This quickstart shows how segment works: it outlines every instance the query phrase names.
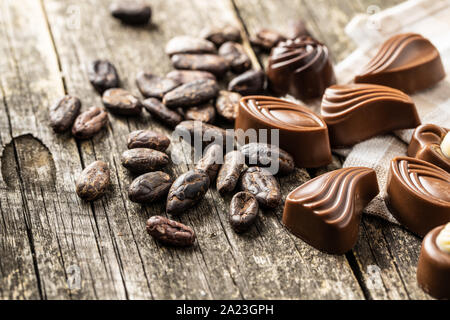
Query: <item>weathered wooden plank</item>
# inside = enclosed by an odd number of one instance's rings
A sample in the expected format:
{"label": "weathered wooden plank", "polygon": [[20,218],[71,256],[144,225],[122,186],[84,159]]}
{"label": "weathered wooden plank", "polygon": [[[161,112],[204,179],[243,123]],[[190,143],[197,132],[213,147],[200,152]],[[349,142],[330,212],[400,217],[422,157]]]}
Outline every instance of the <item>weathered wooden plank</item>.
{"label": "weathered wooden plank", "polygon": [[[144,233],[145,219],[150,215],[163,213],[163,205],[159,204],[143,208],[128,202],[125,189],[132,179],[119,163],[120,154],[126,147],[126,133],[136,128],[151,128],[163,132],[169,132],[147,116],[138,119],[111,117],[112,123],[107,133],[95,138],[93,142],[79,144],[85,164],[92,161],[95,157],[105,159],[114,168],[113,181],[113,190],[101,203],[106,209],[96,203],[94,208],[99,228],[110,228],[110,236],[115,240],[117,253],[122,261],[122,276],[130,298],[142,297],[142,291],[137,288],[149,283],[153,298],[361,298],[362,294],[345,259],[318,254],[310,248],[294,239],[284,230],[279,221],[279,213],[265,213],[254,230],[244,236],[237,236],[228,226],[227,203],[212,189],[198,207],[181,217],[181,221],[193,226],[198,234],[198,245],[190,250],[178,250],[161,247]],[[87,2],[47,0],[45,4],[69,93],[81,96],[86,103],[100,105],[100,100],[88,83],[83,67],[94,58],[109,58],[118,68],[123,81],[123,86],[135,92],[134,77],[143,67],[157,74],[164,74],[171,69],[169,59],[165,56],[163,48],[167,40],[175,35],[186,34],[196,35],[203,26],[237,22],[229,1],[179,1],[168,4],[164,1],[152,1],[155,14],[155,26],[138,28],[127,27],[110,18],[106,10],[108,1]],[[74,5],[80,13],[81,28],[69,29],[62,18],[69,7]],[[312,271],[308,264],[312,257],[330,269],[334,268],[333,285],[327,285],[329,274]],[[180,158],[189,153],[185,145],[173,142],[171,152]],[[168,168],[170,173],[179,174],[187,169],[187,164]],[[298,178],[304,179],[305,171],[300,171]],[[144,270],[136,270],[136,264]],[[89,33],[84,29],[89,24]],[[295,185],[293,181],[285,187]]]}
{"label": "weathered wooden plank", "polygon": [[[1,79],[3,105],[11,128],[7,129],[2,125],[2,146],[6,144],[1,161],[3,179],[1,197],[2,216],[5,226],[1,239],[2,297],[62,299],[72,298],[123,297],[123,285],[108,278],[110,266],[118,263],[102,253],[96,245],[98,234],[95,219],[89,206],[82,206],[74,192],[74,179],[81,168],[77,145],[69,135],[55,135],[47,124],[47,112],[49,105],[64,94],[64,87],[58,67],[58,61],[47,26],[45,17],[40,1],[29,0],[18,3],[14,1],[1,1],[2,68]],[[83,274],[81,281],[84,289],[81,295],[77,288],[78,272]],[[103,246],[108,247],[106,241]],[[94,284],[93,277],[97,279]]]}

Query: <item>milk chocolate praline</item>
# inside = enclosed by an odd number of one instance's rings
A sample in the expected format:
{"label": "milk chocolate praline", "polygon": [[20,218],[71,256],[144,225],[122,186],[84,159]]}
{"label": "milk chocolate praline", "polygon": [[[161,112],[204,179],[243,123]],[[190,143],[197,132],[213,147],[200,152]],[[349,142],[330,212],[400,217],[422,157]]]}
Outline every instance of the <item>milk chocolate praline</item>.
{"label": "milk chocolate praline", "polygon": [[427,39],[418,34],[410,33],[396,35],[388,39],[381,47],[378,52],[359,75],[355,77],[355,83],[369,83],[383,85],[398,89],[406,93],[411,93],[428,88],[445,78],[445,71],[438,51],[434,45]]}
{"label": "milk chocolate praline", "polygon": [[270,87],[275,93],[281,96],[289,94],[299,99],[309,99],[321,97],[325,89],[336,82],[333,67],[329,55],[328,49],[325,45],[310,37],[305,36],[291,40],[280,42],[277,47],[273,48],[270,57],[267,71]]}
{"label": "milk chocolate praline", "polygon": [[[248,129],[252,129],[256,130],[256,134],[259,135],[259,129],[279,129],[279,147],[291,154],[297,167],[312,168],[324,166],[331,162],[331,150],[329,142],[328,131],[327,127],[322,118],[303,106],[284,100],[271,97],[261,96],[249,96],[241,99],[239,105],[238,116],[235,123],[235,130],[242,129],[245,133]],[[278,141],[270,142],[272,133],[270,130],[267,134],[268,141],[263,141],[272,144],[277,144]],[[238,139],[241,134],[237,131]]]}
{"label": "milk chocolate praline", "polygon": [[295,235],[299,237],[317,249],[334,254],[342,254],[352,249],[357,241],[360,221],[363,209],[379,192],[377,178],[374,169],[359,167],[345,168],[326,173],[302,185],[290,193],[287,197],[282,220],[284,225]]}
{"label": "milk chocolate praline", "polygon": [[327,124],[330,135],[330,142],[333,147],[347,147],[372,137],[378,135],[401,129],[414,128],[420,124],[420,120],[414,103],[410,97],[401,91],[384,86],[365,84],[349,84],[347,85],[335,85],[330,87],[326,90],[322,101],[321,110],[322,116]]}
{"label": "milk chocolate praline", "polygon": [[431,230],[436,227],[450,221],[450,174],[442,169],[428,162],[413,158],[405,157],[396,157],[391,162],[387,185],[387,191],[386,204],[391,212],[401,224],[414,233],[423,237]]}
{"label": "milk chocolate praline", "polygon": [[443,231],[445,226],[438,226],[427,234],[423,241],[417,269],[417,280],[419,285],[425,292],[438,299],[443,299],[450,300],[450,253],[443,251],[437,244],[437,239],[442,231]]}
{"label": "milk chocolate praline", "polygon": [[414,132],[408,148],[408,156],[423,160],[434,164],[435,165],[440,167],[450,173],[450,158],[443,153],[441,149],[441,145],[449,130],[433,124],[425,124],[416,128]]}

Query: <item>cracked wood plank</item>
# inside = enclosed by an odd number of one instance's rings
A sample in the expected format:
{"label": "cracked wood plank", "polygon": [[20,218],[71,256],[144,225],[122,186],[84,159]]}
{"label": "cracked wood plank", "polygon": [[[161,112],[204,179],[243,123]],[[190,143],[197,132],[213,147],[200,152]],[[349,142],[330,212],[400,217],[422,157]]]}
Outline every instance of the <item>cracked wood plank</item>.
{"label": "cracked wood plank", "polygon": [[[360,236],[357,244],[352,252],[347,255],[362,286],[366,297],[370,299],[425,299],[430,298],[418,287],[415,275],[421,240],[402,228],[372,217],[364,217],[360,229]],[[362,0],[345,2],[324,0],[318,1],[307,0],[285,1],[253,1],[233,0],[241,18],[250,34],[254,34],[262,27],[273,28],[282,32],[286,32],[287,25],[286,21],[290,19],[302,18],[315,36],[326,43],[338,61],[342,59],[356,47],[344,33],[345,26],[355,13],[374,13],[401,2],[401,0],[383,1]],[[340,167],[339,160],[331,166],[312,172],[314,176]],[[260,55],[261,60],[265,61],[268,55]]]}
{"label": "cracked wood plank", "polygon": [[[150,285],[152,298],[363,298],[362,293],[345,258],[324,255],[311,249],[287,233],[280,223],[281,207],[276,214],[269,212],[263,214],[256,227],[248,235],[238,236],[228,227],[228,200],[220,198],[215,190],[210,190],[199,206],[181,217],[181,221],[194,227],[198,235],[198,245],[189,250],[170,249],[161,247],[144,233],[145,221],[149,215],[161,214],[164,209],[162,203],[144,207],[130,203],[126,198],[126,187],[131,181],[130,174],[119,165],[119,156],[126,147],[126,136],[128,132],[137,128],[152,128],[161,132],[170,133],[146,115],[138,119],[111,116],[112,123],[107,132],[94,138],[92,142],[80,143],[81,156],[86,164],[97,158],[105,160],[113,167],[113,191],[104,199],[93,204],[99,228],[108,230],[121,264],[120,272],[129,298],[143,297],[143,288]],[[68,92],[82,97],[85,106],[93,104],[100,105],[100,99],[90,86],[85,73],[86,64],[96,58],[108,58],[118,67],[124,87],[137,92],[134,82],[135,75],[140,69],[145,68],[158,74],[164,74],[170,70],[170,62],[163,49],[167,40],[174,36],[187,33],[195,35],[206,25],[227,23],[238,24],[230,1],[178,1],[168,6],[165,1],[156,1],[152,3],[155,14],[154,26],[137,28],[127,27],[110,18],[107,9],[108,1],[65,1],[45,0],[45,5]],[[297,175],[283,185],[286,194],[302,179],[308,178],[304,170],[299,170]],[[182,159],[189,152],[185,145],[173,142],[171,153]],[[66,20],[74,21],[75,16],[67,16],[68,8],[79,13],[81,29],[66,24]],[[192,166],[186,163],[168,168],[171,174],[178,175]]]}

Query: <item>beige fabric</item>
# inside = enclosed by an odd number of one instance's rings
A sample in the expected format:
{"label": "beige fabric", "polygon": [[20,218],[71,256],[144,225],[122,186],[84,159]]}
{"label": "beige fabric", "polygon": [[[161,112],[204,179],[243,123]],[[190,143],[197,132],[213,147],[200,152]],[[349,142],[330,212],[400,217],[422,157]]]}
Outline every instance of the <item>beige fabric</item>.
{"label": "beige fabric", "polygon": [[[432,42],[439,50],[447,75],[450,73],[450,0],[410,0],[395,7],[371,16],[361,15],[354,18],[346,28],[346,32],[360,47],[335,68],[340,83],[351,82],[357,71],[359,66],[364,66],[376,52],[381,43],[392,35],[407,32],[413,32],[421,34]],[[380,186],[381,194],[365,209],[367,213],[382,217],[392,222],[397,223],[395,219],[390,213],[384,202],[386,183],[389,168],[390,160],[396,156],[406,155],[407,145],[410,140],[413,130],[402,130],[390,135],[379,136],[356,145],[350,150],[335,150],[347,157],[343,167],[361,166],[370,167],[376,170]],[[444,80],[434,87],[412,96],[418,110],[422,123],[432,123],[450,128],[450,79],[448,75]]]}

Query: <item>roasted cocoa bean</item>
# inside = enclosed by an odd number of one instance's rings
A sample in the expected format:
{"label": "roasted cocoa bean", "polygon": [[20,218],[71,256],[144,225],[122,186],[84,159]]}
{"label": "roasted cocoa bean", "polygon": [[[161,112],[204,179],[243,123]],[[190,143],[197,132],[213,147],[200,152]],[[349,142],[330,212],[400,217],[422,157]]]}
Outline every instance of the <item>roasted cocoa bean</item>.
{"label": "roasted cocoa bean", "polygon": [[152,149],[163,152],[169,147],[170,143],[170,139],[166,136],[162,134],[149,130],[138,130],[130,133],[128,137],[128,143],[127,145],[129,149],[142,148],[147,148]]}
{"label": "roasted cocoa bean", "polygon": [[219,89],[217,82],[213,80],[198,80],[183,85],[171,91],[164,96],[163,102],[168,108],[185,107],[196,106],[209,101],[214,98],[218,95]]}
{"label": "roasted cocoa bean", "polygon": [[243,41],[241,35],[239,28],[229,25],[221,27],[207,27],[202,30],[200,34],[202,38],[206,39],[214,43],[219,48],[223,43],[230,41],[237,42]]}
{"label": "roasted cocoa bean", "polygon": [[116,69],[114,65],[110,62],[106,60],[95,60],[89,65],[88,70],[88,77],[90,81],[93,86],[99,93],[103,93],[106,89],[115,88],[119,87],[120,80]]}
{"label": "roasted cocoa bean", "polygon": [[225,155],[224,163],[220,169],[217,179],[217,190],[222,194],[231,193],[235,189],[240,177],[242,173],[245,169],[245,157],[241,152],[237,151],[231,151]]}
{"label": "roasted cocoa bean", "polygon": [[[246,164],[249,166],[270,167],[274,169],[278,168],[278,173],[282,174],[286,174],[291,173],[294,169],[295,165],[293,157],[290,154],[276,146],[264,143],[251,143],[241,147],[240,150],[244,155],[246,159]],[[276,174],[275,172],[272,173]]]}
{"label": "roasted cocoa bean", "polygon": [[172,56],[171,60],[174,68],[179,69],[206,71],[211,73],[218,77],[222,77],[228,70],[228,64],[226,60],[222,57],[218,55],[212,54],[177,54]]}
{"label": "roasted cocoa bean", "polygon": [[266,169],[258,167],[251,167],[243,173],[240,182],[241,189],[250,193],[253,194],[261,205],[268,208],[276,208],[280,204],[281,200],[281,194],[279,185],[275,177],[269,172]]}
{"label": "roasted cocoa bean", "polygon": [[136,83],[142,95],[147,98],[152,97],[162,99],[166,93],[178,87],[181,83],[173,79],[157,76],[150,73],[140,72],[136,78]]}
{"label": "roasted cocoa bean", "polygon": [[88,139],[92,137],[103,129],[107,125],[108,121],[108,115],[106,111],[102,108],[94,106],[79,115],[76,119],[72,128],[72,135],[78,139]]}
{"label": "roasted cocoa bean", "polygon": [[142,105],[139,99],[135,96],[129,92],[123,89],[119,88],[112,88],[114,89],[109,89],[104,92],[102,97],[102,101],[105,107],[111,112],[115,114],[133,116],[141,114],[142,109]]}
{"label": "roasted cocoa bean", "polygon": [[228,88],[229,91],[237,92],[244,96],[249,95],[254,95],[263,93],[266,87],[266,76],[264,72],[259,70],[249,70],[240,75],[236,77],[229,83]]}
{"label": "roasted cocoa bean", "polygon": [[265,29],[261,29],[263,30],[258,31],[255,37],[252,37],[250,40],[251,44],[263,50],[268,51],[269,51],[274,47],[280,42],[286,40],[286,38],[278,32],[274,30]]}
{"label": "roasted cocoa bean", "polygon": [[92,201],[97,199],[104,195],[107,189],[110,184],[110,171],[108,166],[105,162],[101,161],[95,161],[84,169],[79,177],[76,182],[76,191],[79,197],[87,201]]}
{"label": "roasted cocoa bean", "polygon": [[230,223],[234,230],[239,233],[247,231],[254,223],[258,215],[259,209],[259,205],[257,200],[251,193],[247,192],[239,192],[233,196],[230,206]]}
{"label": "roasted cocoa bean", "polygon": [[208,79],[216,81],[217,79],[212,73],[204,71],[182,70],[173,70],[166,75],[166,77],[180,83],[180,84],[184,84],[198,80],[208,80]]}
{"label": "roasted cocoa bean", "polygon": [[156,150],[144,148],[138,148],[125,151],[122,155],[121,160],[123,166],[129,170],[134,173],[144,173],[148,172],[155,171],[165,166],[169,163],[169,159],[168,155],[162,152]]}
{"label": "roasted cocoa bean", "polygon": [[161,171],[157,171],[144,174],[138,177],[133,181],[129,187],[128,194],[129,198],[132,202],[141,203],[150,203],[163,198],[167,196],[169,190],[173,182],[172,178],[167,174]]}
{"label": "roasted cocoa bean", "polygon": [[171,39],[167,44],[165,50],[166,54],[170,56],[177,54],[183,54],[187,53],[192,54],[211,53],[215,53],[216,49],[215,44],[207,40],[201,38],[197,38],[189,36],[178,36]]}
{"label": "roasted cocoa bean", "polygon": [[81,107],[81,101],[77,97],[69,96],[67,95],[60,100],[51,107],[49,113],[50,125],[56,133],[61,133],[69,129],[73,124],[80,111]]}
{"label": "roasted cocoa bean", "polygon": [[210,183],[208,175],[206,172],[199,170],[191,170],[177,178],[171,187],[168,194],[166,212],[169,214],[179,214],[194,206],[196,204],[202,199],[208,190]]}
{"label": "roasted cocoa bean", "polygon": [[139,1],[122,0],[113,3],[110,7],[110,12],[112,16],[122,21],[123,23],[133,25],[139,25],[148,23],[151,17],[152,12],[151,7]]}
{"label": "roasted cocoa bean", "polygon": [[175,133],[180,137],[189,139],[188,143],[194,145],[195,139],[201,139],[204,148],[211,144],[216,144],[220,145],[224,148],[229,145],[231,146],[234,145],[234,135],[219,127],[208,124],[203,123],[196,121],[182,121],[175,129]]}
{"label": "roasted cocoa bean", "polygon": [[155,98],[150,98],[143,101],[143,105],[146,110],[155,118],[172,128],[176,127],[179,123],[183,121],[183,117],[178,113],[168,108],[160,101]]}
{"label": "roasted cocoa bean", "polygon": [[209,103],[198,106],[190,107],[186,109],[185,114],[185,116],[186,120],[190,120],[199,121],[206,123],[210,123],[214,121],[216,115],[216,111],[214,106]]}
{"label": "roasted cocoa bean", "polygon": [[236,92],[232,92],[223,90],[221,90],[217,98],[216,103],[216,107],[217,113],[229,121],[234,121],[237,116],[240,99],[242,98],[242,95]]}
{"label": "roasted cocoa bean", "polygon": [[241,44],[233,42],[225,42],[220,48],[218,53],[227,61],[230,68],[232,72],[239,74],[251,68],[252,63],[244,48]]}
{"label": "roasted cocoa bean", "polygon": [[154,216],[147,220],[146,228],[147,232],[154,238],[162,243],[169,245],[176,246],[184,247],[193,245],[195,241],[196,237],[193,229],[181,223],[159,216]]}
{"label": "roasted cocoa bean", "polygon": [[218,173],[220,167],[223,162],[223,148],[218,145],[210,145],[205,151],[203,157],[199,161],[196,166],[196,170],[201,170],[207,173],[209,177],[211,183],[214,181]]}

